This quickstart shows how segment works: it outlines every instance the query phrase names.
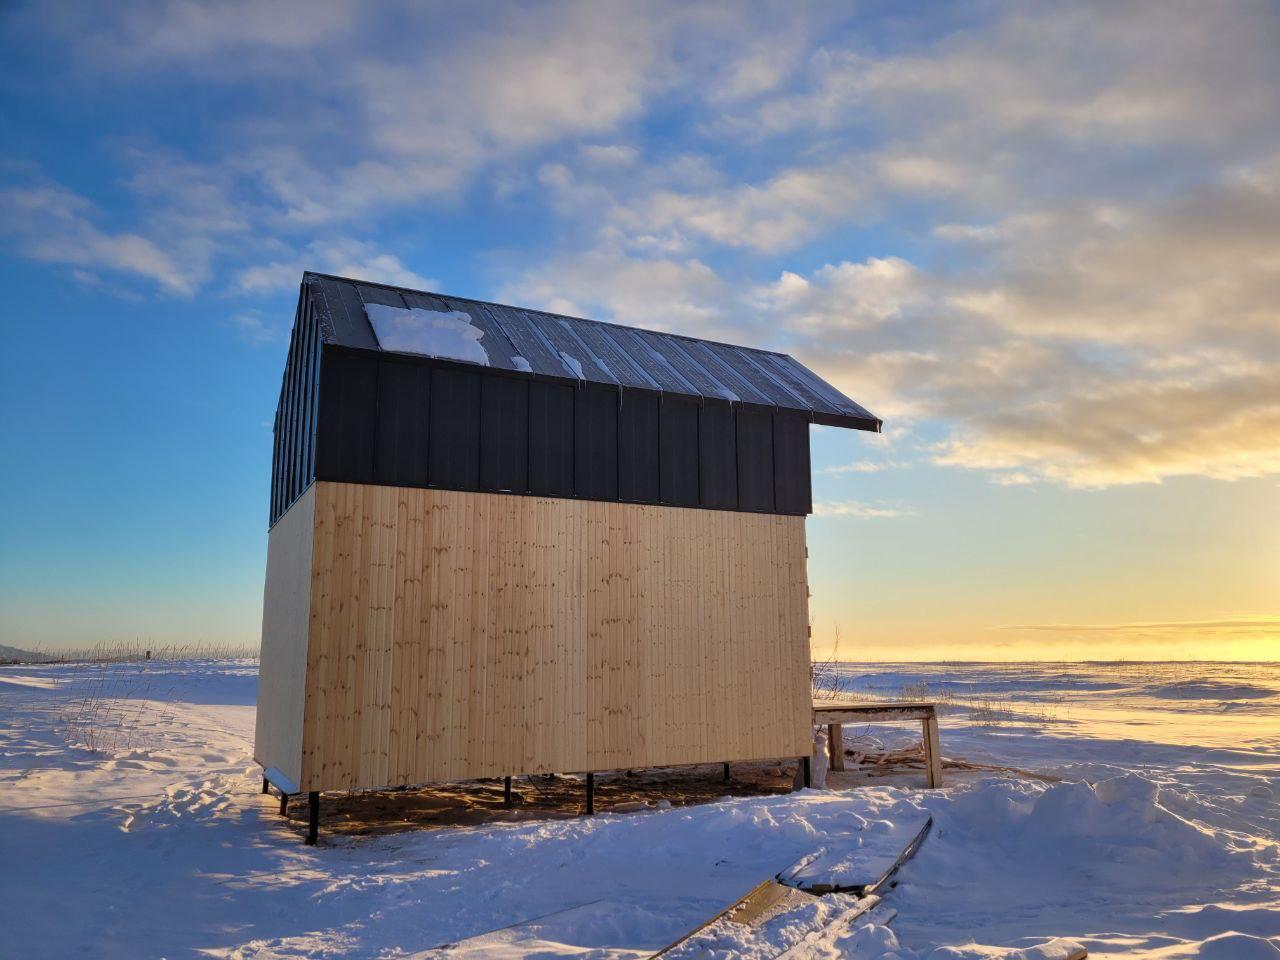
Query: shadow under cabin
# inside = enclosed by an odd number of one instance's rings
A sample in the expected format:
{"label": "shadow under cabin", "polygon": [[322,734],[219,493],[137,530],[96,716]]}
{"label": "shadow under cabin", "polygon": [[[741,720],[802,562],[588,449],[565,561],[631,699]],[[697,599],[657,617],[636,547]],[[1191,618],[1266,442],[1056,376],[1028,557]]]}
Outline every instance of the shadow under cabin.
{"label": "shadow under cabin", "polygon": [[303,278],[276,414],[255,755],[268,786],[309,797],[309,843],[316,838],[319,794],[445,781],[782,758],[807,758],[813,750],[805,518],[811,511],[809,424],[879,431],[880,421],[788,355],[307,272]]}

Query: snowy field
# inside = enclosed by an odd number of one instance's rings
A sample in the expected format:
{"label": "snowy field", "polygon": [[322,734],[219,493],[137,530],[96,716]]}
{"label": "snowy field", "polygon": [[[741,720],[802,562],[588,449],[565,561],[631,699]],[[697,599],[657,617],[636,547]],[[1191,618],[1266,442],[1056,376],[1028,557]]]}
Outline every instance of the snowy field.
{"label": "snowy field", "polygon": [[[765,878],[821,847],[856,843],[861,828],[933,817],[934,830],[871,918],[812,944],[808,955],[940,959],[1051,955],[1033,948],[1058,936],[1081,942],[1094,957],[1280,959],[1280,665],[879,665],[839,668],[836,683],[850,695],[925,697],[943,702],[943,754],[1062,778],[1060,783],[989,772],[948,772],[947,790],[923,791],[916,776],[880,778],[856,789],[734,799],[706,805],[364,837],[326,838],[310,849],[280,820],[251,760],[257,664],[249,661],[0,667],[0,957],[410,957],[471,937],[450,956],[646,957]],[[723,941],[720,955],[776,953],[799,934],[779,926],[754,946]],[[847,746],[904,745],[910,728],[846,730]],[[836,930],[846,900],[832,899],[809,911]]]}

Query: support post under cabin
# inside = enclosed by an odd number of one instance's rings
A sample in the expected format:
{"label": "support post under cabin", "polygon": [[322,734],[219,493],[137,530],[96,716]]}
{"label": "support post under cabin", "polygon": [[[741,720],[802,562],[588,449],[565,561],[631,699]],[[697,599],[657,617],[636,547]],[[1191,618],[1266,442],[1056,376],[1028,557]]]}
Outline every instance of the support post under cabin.
{"label": "support post under cabin", "polygon": [[723,779],[726,783],[730,781],[730,765],[727,761],[723,763]]}
{"label": "support post under cabin", "polygon": [[595,784],[594,773],[588,771],[586,782],[586,811],[588,815],[594,814],[594,798]]}
{"label": "support post under cabin", "polygon": [[938,788],[942,786],[943,774],[943,764],[940,746],[940,738],[936,713],[933,709],[922,722],[923,732],[923,742],[926,765],[926,780],[928,788]]}
{"label": "support post under cabin", "polygon": [[503,802],[505,807],[512,807],[512,780],[511,776],[506,776],[504,779],[504,798]]}
{"label": "support post under cabin", "polygon": [[845,771],[844,752],[842,741],[842,723],[829,723],[828,728],[828,742],[829,768],[834,771]]}
{"label": "support post under cabin", "polygon": [[802,776],[803,785],[805,789],[812,787],[811,764],[811,759],[808,755],[801,758]]}
{"label": "support post under cabin", "polygon": [[311,791],[308,795],[308,825],[305,845],[315,845],[318,837],[319,805],[319,792]]}

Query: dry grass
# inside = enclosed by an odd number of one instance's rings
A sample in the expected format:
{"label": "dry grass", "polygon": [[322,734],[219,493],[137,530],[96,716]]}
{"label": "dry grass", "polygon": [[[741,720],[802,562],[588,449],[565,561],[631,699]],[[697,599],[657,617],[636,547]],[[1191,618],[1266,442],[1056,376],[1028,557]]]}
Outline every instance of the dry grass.
{"label": "dry grass", "polygon": [[38,647],[32,650],[33,658],[22,662],[45,663],[118,663],[148,661],[258,659],[259,647],[245,645],[202,643],[168,644],[151,644],[141,641],[104,641],[94,645],[80,648],[49,650]]}
{"label": "dry grass", "polygon": [[166,683],[146,671],[117,669],[114,665],[120,661],[99,661],[95,672],[85,682],[81,694],[69,701],[60,713],[59,722],[65,744],[105,755],[126,753],[146,746],[147,732],[172,720],[171,705],[176,693],[176,683]]}

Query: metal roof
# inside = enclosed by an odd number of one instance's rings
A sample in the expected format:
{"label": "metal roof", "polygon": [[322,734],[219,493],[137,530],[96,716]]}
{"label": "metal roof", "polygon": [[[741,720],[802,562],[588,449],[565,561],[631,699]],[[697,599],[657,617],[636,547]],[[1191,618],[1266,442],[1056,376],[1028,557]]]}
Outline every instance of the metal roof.
{"label": "metal roof", "polygon": [[309,287],[325,341],[347,347],[424,355],[536,375],[653,390],[693,397],[760,404],[806,414],[813,422],[879,432],[882,421],[788,355],[556,314],[307,272],[302,281]]}

